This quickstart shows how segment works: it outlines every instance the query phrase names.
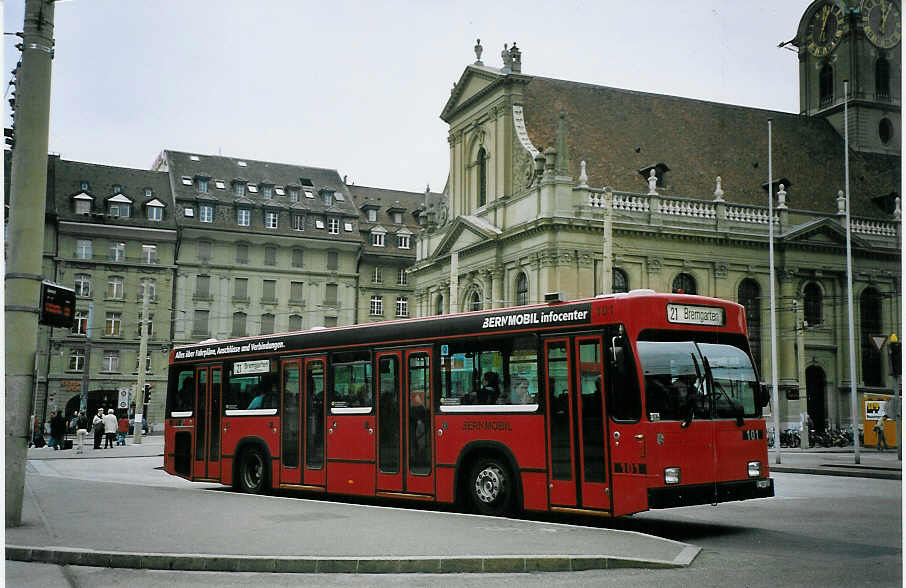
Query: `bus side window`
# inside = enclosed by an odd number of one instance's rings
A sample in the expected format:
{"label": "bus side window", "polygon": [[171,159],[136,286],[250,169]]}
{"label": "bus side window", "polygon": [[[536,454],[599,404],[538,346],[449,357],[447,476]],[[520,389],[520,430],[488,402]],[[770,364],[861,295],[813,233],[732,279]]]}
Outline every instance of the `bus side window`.
{"label": "bus side window", "polygon": [[614,328],[609,338],[607,370],[605,381],[608,411],[612,419],[620,421],[639,421],[642,412],[640,391],[630,341],[625,335],[619,334]]}

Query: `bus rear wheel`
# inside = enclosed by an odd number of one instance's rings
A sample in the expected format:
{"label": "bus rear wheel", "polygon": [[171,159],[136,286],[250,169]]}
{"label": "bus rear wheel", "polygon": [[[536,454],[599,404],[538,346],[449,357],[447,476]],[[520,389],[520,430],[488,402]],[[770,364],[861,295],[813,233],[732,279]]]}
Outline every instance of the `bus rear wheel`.
{"label": "bus rear wheel", "polygon": [[511,511],[514,484],[508,468],[497,458],[483,458],[478,460],[472,470],[469,488],[472,504],[479,513],[486,515],[499,516],[507,514]]}
{"label": "bus rear wheel", "polygon": [[251,448],[243,451],[239,465],[239,489],[243,492],[251,494],[259,494],[265,491],[267,484],[267,478],[266,459],[261,449],[255,448]]}

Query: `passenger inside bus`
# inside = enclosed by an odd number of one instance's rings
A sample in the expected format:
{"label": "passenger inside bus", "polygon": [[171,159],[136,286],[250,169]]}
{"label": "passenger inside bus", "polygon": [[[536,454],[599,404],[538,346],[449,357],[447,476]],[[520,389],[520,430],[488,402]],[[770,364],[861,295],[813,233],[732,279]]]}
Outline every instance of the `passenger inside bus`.
{"label": "passenger inside bus", "polygon": [[189,375],[182,382],[174,399],[174,405],[171,411],[178,412],[191,411],[193,406],[193,400],[195,388],[194,378],[189,371]]}
{"label": "passenger inside bus", "polygon": [[477,393],[478,399],[478,404],[496,404],[500,392],[499,383],[499,374],[489,371],[483,375],[481,385]]}

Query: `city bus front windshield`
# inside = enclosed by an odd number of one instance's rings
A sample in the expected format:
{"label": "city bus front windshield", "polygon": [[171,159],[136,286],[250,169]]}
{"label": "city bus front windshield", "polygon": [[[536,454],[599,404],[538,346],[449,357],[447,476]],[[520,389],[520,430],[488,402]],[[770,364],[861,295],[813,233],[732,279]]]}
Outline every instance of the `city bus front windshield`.
{"label": "city bus front windshield", "polygon": [[756,416],[756,392],[759,386],[750,360],[745,352],[732,345],[688,342],[638,341],[637,348],[644,374],[647,412],[650,421],[679,420],[718,419]]}

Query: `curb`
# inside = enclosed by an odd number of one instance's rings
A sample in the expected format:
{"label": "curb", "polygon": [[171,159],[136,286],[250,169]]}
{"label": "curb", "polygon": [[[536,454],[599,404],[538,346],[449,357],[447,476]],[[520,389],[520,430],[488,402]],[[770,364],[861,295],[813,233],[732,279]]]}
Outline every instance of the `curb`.
{"label": "curb", "polygon": [[423,556],[403,557],[314,557],[147,553],[103,551],[71,548],[43,548],[7,545],[6,560],[61,565],[74,565],[100,567],[161,570],[278,573],[352,573],[365,574],[394,573],[507,573],[576,571],[621,568],[643,568],[658,569],[688,567],[702,549],[688,545],[671,561],[598,555],[586,556],[561,555],[507,556],[470,556],[448,557]]}
{"label": "curb", "polygon": [[878,479],[899,480],[903,478],[900,470],[891,472],[879,471],[875,472],[871,471],[852,471],[825,469],[817,470],[819,469],[790,466],[776,465],[770,465],[770,472],[794,473],[846,477],[854,477]]}

